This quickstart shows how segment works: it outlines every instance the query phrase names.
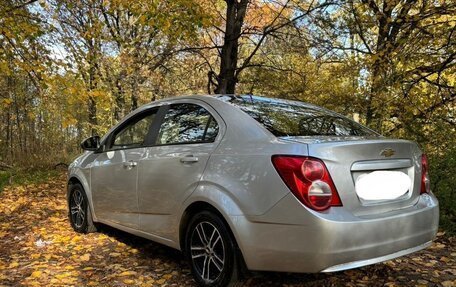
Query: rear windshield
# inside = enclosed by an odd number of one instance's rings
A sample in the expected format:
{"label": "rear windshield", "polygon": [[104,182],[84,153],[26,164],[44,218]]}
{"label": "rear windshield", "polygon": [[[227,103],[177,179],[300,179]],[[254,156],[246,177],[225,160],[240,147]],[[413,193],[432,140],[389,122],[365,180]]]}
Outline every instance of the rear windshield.
{"label": "rear windshield", "polygon": [[375,132],[347,118],[332,112],[302,103],[265,98],[253,96],[221,96],[220,99],[232,104],[248,114],[262,125],[273,134],[278,137],[289,136],[379,136]]}

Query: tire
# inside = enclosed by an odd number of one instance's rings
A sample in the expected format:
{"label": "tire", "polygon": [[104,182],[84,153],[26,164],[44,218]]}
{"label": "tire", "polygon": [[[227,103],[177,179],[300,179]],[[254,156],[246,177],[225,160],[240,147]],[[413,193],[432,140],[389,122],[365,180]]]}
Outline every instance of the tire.
{"label": "tire", "polygon": [[239,267],[239,260],[240,256],[235,241],[226,226],[223,220],[217,215],[209,211],[203,211],[193,216],[189,223],[185,237],[185,254],[189,262],[193,276],[198,285],[207,287],[222,286],[241,286]]}
{"label": "tire", "polygon": [[90,209],[88,203],[88,199],[84,190],[80,183],[70,185],[69,189],[68,206],[68,214],[71,225],[74,230],[79,233],[87,233],[96,232],[96,227],[93,221]]}

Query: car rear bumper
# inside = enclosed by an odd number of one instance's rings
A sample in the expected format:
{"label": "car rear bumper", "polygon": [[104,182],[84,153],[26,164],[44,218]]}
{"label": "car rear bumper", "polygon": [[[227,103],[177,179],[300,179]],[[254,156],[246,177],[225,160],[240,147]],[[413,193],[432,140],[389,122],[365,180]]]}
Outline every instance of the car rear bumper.
{"label": "car rear bumper", "polygon": [[295,272],[331,272],[355,268],[388,260],[414,252],[429,246],[436,235],[438,227],[439,213],[438,203],[434,195],[421,195],[416,204],[407,208],[386,213],[361,217],[356,217],[341,207],[333,207],[325,213],[317,213],[306,209],[292,196],[287,196],[283,199],[265,215],[247,218],[242,216],[233,216],[231,220],[235,231],[235,235],[242,252],[248,268],[252,270]]}

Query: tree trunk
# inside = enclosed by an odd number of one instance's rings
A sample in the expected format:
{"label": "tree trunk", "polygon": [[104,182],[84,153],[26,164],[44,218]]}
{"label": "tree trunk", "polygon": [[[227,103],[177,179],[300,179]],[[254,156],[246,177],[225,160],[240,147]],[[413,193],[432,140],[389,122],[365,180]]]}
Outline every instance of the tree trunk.
{"label": "tree trunk", "polygon": [[115,97],[114,117],[115,121],[120,121],[120,119],[124,116],[125,102],[125,98],[119,78],[116,78],[114,91]]}
{"label": "tree trunk", "polygon": [[221,94],[234,94],[237,82],[236,71],[238,59],[239,38],[241,34],[241,30],[246,12],[249,0],[226,0],[227,6],[225,35],[221,53],[221,57],[220,72],[217,78],[217,86],[214,93]]}
{"label": "tree trunk", "polygon": [[91,134],[92,136],[97,135],[97,127],[98,123],[97,118],[97,105],[95,99],[91,96],[90,96],[88,104],[89,118],[89,123],[91,127]]}
{"label": "tree trunk", "polygon": [[135,75],[133,78],[131,89],[131,111],[133,111],[137,109],[138,107],[138,99],[139,101],[138,88],[137,79]]}
{"label": "tree trunk", "polygon": [[89,66],[88,85],[89,91],[88,112],[89,122],[91,130],[91,135],[93,136],[98,134],[97,127],[98,123],[97,116],[97,103],[91,92],[95,91],[97,87],[97,73],[99,72],[98,59],[99,43],[94,39],[90,39],[89,42],[88,60]]}

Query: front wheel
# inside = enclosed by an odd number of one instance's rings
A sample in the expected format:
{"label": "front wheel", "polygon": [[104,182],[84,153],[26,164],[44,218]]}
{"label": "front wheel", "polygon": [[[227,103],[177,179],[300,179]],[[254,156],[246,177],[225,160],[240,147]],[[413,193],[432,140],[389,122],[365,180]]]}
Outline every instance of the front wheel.
{"label": "front wheel", "polygon": [[229,231],[220,217],[209,211],[204,211],[195,215],[191,220],[186,233],[185,248],[186,255],[190,263],[193,275],[197,283],[201,286],[231,286],[240,284],[238,276],[239,276],[237,260],[238,260],[236,245]]}
{"label": "front wheel", "polygon": [[87,197],[83,188],[80,184],[74,184],[69,187],[69,196],[68,200],[69,210],[69,217],[72,228],[77,232],[82,233],[86,233],[95,232],[96,228],[92,219],[92,218]]}

